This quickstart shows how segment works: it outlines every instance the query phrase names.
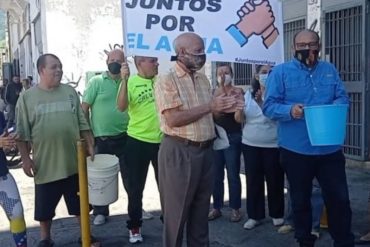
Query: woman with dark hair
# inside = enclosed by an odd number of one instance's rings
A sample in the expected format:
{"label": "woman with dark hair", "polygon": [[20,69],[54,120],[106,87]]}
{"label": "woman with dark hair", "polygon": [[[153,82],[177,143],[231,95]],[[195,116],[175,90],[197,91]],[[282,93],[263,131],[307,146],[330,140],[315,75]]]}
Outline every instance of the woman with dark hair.
{"label": "woman with dark hair", "polygon": [[279,152],[277,142],[277,124],[263,115],[261,107],[264,100],[264,92],[266,80],[271,67],[266,65],[257,67],[256,77],[252,83],[252,91],[245,94],[245,107],[243,112],[238,112],[236,116],[237,121],[244,124],[242,138],[242,149],[245,165],[245,172],[247,176],[247,211],[249,219],[244,225],[244,229],[251,229],[260,223],[261,220],[265,218],[265,188],[264,184],[265,180],[267,185],[269,214],[272,218],[274,226],[278,226],[284,224],[284,173],[279,162]]}
{"label": "woman with dark hair", "polygon": [[[224,170],[226,166],[229,188],[229,207],[232,209],[230,217],[230,222],[238,222],[242,218],[239,210],[241,206],[241,191],[240,168],[241,144],[241,125],[235,121],[235,112],[230,113],[218,114],[214,116],[218,137],[216,141],[217,143],[221,138],[226,145],[218,146],[214,144],[214,167],[215,179],[213,193],[213,208],[210,212],[208,217],[210,221],[218,218],[222,215],[221,211],[224,201]],[[233,79],[233,73],[230,64],[222,63],[217,66],[216,74],[217,73],[218,88],[215,91],[214,95],[219,95],[223,94],[228,95],[233,95],[243,101],[243,90],[232,85]]]}

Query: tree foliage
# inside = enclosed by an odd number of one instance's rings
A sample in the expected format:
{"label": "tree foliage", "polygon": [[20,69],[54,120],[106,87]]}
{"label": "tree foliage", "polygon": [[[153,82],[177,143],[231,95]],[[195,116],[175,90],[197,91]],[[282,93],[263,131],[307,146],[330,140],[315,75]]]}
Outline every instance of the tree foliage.
{"label": "tree foliage", "polygon": [[5,38],[6,22],[6,12],[5,12],[1,10],[0,11],[0,44],[1,44],[3,40],[5,43]]}

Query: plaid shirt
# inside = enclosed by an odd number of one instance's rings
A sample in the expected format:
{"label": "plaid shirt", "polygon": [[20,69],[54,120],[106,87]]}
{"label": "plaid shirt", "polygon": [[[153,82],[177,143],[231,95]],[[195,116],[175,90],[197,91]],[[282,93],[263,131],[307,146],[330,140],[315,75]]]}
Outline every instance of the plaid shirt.
{"label": "plaid shirt", "polygon": [[161,125],[161,129],[166,135],[177,136],[188,139],[192,141],[203,142],[214,138],[215,134],[213,118],[211,113],[207,114],[196,121],[184,126],[172,128],[168,126],[164,117],[163,112],[168,109],[179,108],[179,110],[188,110],[201,105],[209,103],[212,97],[210,83],[204,74],[198,73],[194,73],[194,83],[190,76],[180,66],[176,64],[174,68],[166,75],[159,78],[159,79],[155,84],[155,96],[157,108],[159,112]]}

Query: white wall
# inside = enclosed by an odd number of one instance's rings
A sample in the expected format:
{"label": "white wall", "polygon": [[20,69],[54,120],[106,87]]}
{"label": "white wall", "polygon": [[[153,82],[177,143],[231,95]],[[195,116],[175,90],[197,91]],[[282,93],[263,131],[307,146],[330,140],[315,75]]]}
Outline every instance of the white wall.
{"label": "white wall", "polygon": [[[76,81],[81,75],[83,83],[86,71],[97,71],[106,70],[106,56],[103,50],[110,50],[109,45],[119,44],[123,45],[120,4],[120,0],[102,0],[98,1],[84,0],[66,0],[62,1],[54,0],[45,0],[45,17],[46,37],[47,43],[45,52],[56,54],[62,60],[64,73],[63,82],[72,81]],[[80,90],[83,90],[84,83],[81,84]]]}

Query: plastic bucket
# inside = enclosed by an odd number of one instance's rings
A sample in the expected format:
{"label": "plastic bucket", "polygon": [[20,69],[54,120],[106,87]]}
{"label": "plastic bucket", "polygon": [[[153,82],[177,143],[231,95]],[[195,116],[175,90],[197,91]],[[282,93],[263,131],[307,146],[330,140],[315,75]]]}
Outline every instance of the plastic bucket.
{"label": "plastic bucket", "polygon": [[310,141],[313,146],[336,145],[342,145],[344,141],[345,135],[346,121],[348,105],[340,104],[342,105],[321,105],[304,107],[304,114],[306,122],[309,137]]}
{"label": "plastic bucket", "polygon": [[96,157],[92,162],[88,157],[87,162],[88,183],[89,199],[90,204],[100,206],[108,205],[114,202],[118,199],[118,182],[119,162],[117,157],[112,155],[106,154],[99,154],[94,156]]}

